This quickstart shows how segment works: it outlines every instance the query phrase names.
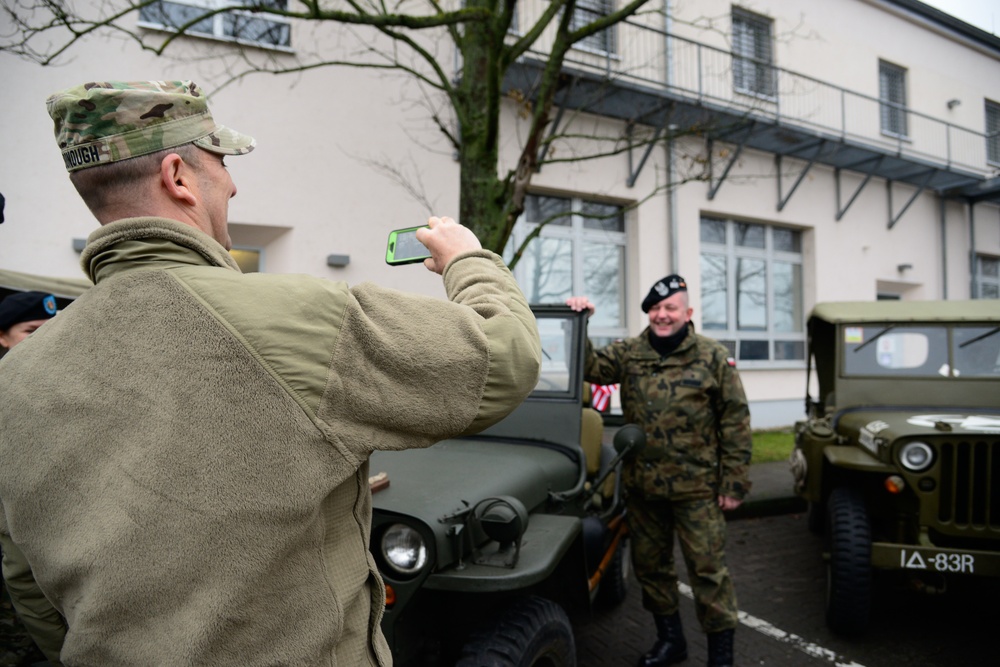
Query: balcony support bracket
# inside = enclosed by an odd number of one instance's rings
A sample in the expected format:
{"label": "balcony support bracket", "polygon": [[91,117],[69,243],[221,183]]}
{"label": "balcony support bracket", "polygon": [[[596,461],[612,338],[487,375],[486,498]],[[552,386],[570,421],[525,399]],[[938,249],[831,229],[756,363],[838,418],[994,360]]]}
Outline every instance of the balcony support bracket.
{"label": "balcony support bracket", "polygon": [[787,195],[782,196],[782,161],[783,155],[779,153],[775,155],[777,178],[778,198],[777,211],[782,211],[804,178],[810,170],[823,150],[826,144],[826,140],[821,140],[815,144],[815,150],[805,166],[799,174]]}
{"label": "balcony support bracket", "polygon": [[636,181],[653,149],[657,144],[659,139],[663,132],[663,126],[658,126],[652,137],[645,142],[646,146],[637,166],[633,167],[633,124],[630,123],[627,127],[628,147],[628,163],[629,175],[625,184],[630,188],[634,187]]}
{"label": "balcony support bracket", "polygon": [[[861,184],[858,186],[846,204],[841,207],[841,168],[835,168],[835,185],[837,209],[835,220],[837,221],[841,220],[848,210],[879,168],[884,159],[884,155],[872,160],[867,160],[868,163],[874,161],[874,166],[869,170],[864,171],[865,177]],[[852,165],[850,169],[862,165]]]}
{"label": "balcony support bracket", "polygon": [[889,219],[888,224],[888,229],[892,229],[906,211],[918,197],[927,187],[934,175],[936,170],[932,169],[928,169],[925,173],[924,180],[901,209],[898,214],[893,215],[893,200],[892,196],[893,188],[892,189],[893,181],[887,179],[887,194]]}
{"label": "balcony support bracket", "polygon": [[543,163],[551,144],[551,140],[557,131],[567,106],[566,101],[571,97],[577,78],[573,76],[570,80],[569,85],[562,90],[562,100],[557,103],[557,110],[556,115],[551,124],[544,144],[540,150],[538,155],[536,172],[540,172]]}
{"label": "balcony support bracket", "polygon": [[714,169],[713,168],[714,162],[713,157],[714,141],[711,137],[707,139],[708,181],[709,181],[708,200],[713,200],[718,190],[727,177],[730,170],[738,160],[743,149],[747,141],[753,133],[756,123],[755,121],[751,121],[745,133],[730,156],[725,168],[718,181],[714,181],[713,176]]}

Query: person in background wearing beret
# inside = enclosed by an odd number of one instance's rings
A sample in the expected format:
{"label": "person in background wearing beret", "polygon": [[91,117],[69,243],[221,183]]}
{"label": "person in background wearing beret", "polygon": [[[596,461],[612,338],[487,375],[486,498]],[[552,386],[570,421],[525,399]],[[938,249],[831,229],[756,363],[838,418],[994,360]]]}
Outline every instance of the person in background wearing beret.
{"label": "person in background wearing beret", "polygon": [[0,302],[0,347],[9,350],[26,338],[46,322],[57,314],[58,308],[54,295],[34,291],[11,294]]}
{"label": "person in background wearing beret", "polygon": [[[30,568],[20,549],[4,534],[0,532],[0,550],[4,583],[10,593],[15,610],[25,630],[53,666],[58,664],[58,654],[65,631],[65,624],[61,615],[52,608],[34,582]],[[53,295],[36,291],[29,291],[9,295],[0,302],[0,355],[15,347],[58,313],[57,301]]]}
{"label": "person in background wearing beret", "polygon": [[229,253],[228,201],[237,191],[223,160],[252,150],[254,139],[214,123],[202,90],[191,81],[98,81],[56,93],[46,103],[70,179],[102,227],[91,233],[80,260],[94,286],[0,365],[0,531],[19,545],[44,596],[68,623],[58,658],[66,666],[277,665],[389,666],[393,660],[380,627],[386,591],[369,549],[372,505],[367,464],[371,451],[421,447],[492,426],[520,404],[537,383],[542,353],[534,315],[501,257],[484,250],[472,232],[449,218],[432,217],[417,237],[432,252],[424,266],[442,276],[446,299],[418,296],[363,283],[354,287],[306,275],[242,274]]}
{"label": "person in background wearing beret", "polygon": [[[734,633],[737,623],[737,603],[733,584],[724,560],[725,520],[722,512],[737,509],[751,487],[748,477],[752,445],[748,404],[733,360],[724,345],[694,332],[686,281],[674,273],[655,283],[641,304],[650,324],[639,336],[614,342],[596,351],[588,340],[585,379],[600,384],[619,383],[625,420],[645,428],[647,447],[626,463],[627,513],[635,573],[643,588],[643,606],[653,614],[657,632],[656,644],[639,659],[639,667],[661,667],[687,659],[687,645],[681,624],[677,578],[674,560],[674,533],[678,537],[694,595],[698,619],[708,638],[708,666],[732,666]],[[585,297],[571,297],[567,302],[574,310],[594,312],[594,305]]]}

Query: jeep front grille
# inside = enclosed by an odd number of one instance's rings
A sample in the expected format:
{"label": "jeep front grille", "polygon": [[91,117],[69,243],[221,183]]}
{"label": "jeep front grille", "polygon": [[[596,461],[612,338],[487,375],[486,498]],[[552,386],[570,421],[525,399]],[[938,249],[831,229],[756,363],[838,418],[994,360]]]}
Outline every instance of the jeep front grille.
{"label": "jeep front grille", "polygon": [[940,490],[938,514],[939,521],[961,531],[1000,531],[1000,442],[979,440],[939,443],[940,465]]}

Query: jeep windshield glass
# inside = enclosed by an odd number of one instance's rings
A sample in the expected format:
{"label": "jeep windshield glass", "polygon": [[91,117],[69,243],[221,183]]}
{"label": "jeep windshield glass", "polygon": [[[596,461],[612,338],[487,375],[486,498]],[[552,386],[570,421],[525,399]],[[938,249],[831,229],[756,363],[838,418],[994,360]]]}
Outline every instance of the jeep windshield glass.
{"label": "jeep windshield glass", "polygon": [[535,391],[550,395],[554,393],[568,393],[571,387],[572,371],[571,356],[574,352],[573,337],[573,322],[565,317],[552,317],[538,316],[537,321],[543,354],[540,375]]}
{"label": "jeep windshield glass", "polygon": [[843,371],[845,376],[907,377],[933,377],[950,376],[948,341],[948,328],[944,326],[895,326],[888,328],[883,325],[848,325],[843,327],[842,342],[845,350]]}
{"label": "jeep windshield glass", "polygon": [[954,332],[954,351],[955,367],[954,374],[959,377],[1000,377],[1000,334],[1000,327],[955,327]]}

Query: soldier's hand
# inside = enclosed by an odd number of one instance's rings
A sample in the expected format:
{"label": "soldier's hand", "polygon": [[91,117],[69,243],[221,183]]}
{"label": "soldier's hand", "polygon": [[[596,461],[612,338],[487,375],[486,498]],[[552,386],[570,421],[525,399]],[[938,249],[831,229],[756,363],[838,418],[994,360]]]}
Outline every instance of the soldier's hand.
{"label": "soldier's hand", "polygon": [[588,317],[594,314],[596,309],[593,303],[585,296],[571,296],[566,301],[567,305],[577,312],[588,311]]}
{"label": "soldier's hand", "polygon": [[432,255],[424,261],[425,267],[441,275],[448,263],[460,254],[471,251],[481,249],[481,243],[472,231],[448,217],[431,217],[428,221],[429,229],[425,228],[419,229],[416,234],[417,240],[426,246]]}
{"label": "soldier's hand", "polygon": [[742,504],[742,500],[722,495],[718,495],[718,506],[724,511],[731,511],[737,509]]}

